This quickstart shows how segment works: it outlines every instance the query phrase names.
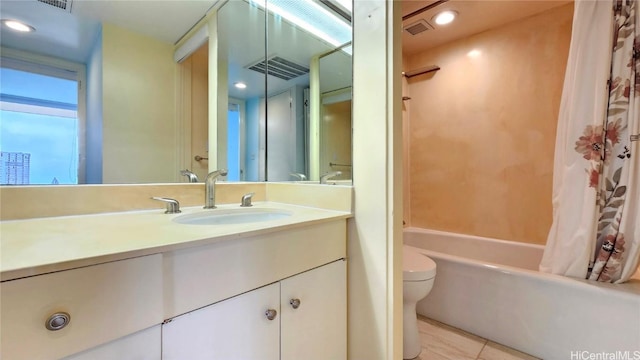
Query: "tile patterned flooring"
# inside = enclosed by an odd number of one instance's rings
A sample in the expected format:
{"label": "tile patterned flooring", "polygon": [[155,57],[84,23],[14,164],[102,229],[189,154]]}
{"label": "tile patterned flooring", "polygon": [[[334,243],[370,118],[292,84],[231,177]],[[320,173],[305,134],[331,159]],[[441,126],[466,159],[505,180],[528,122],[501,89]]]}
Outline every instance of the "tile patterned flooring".
{"label": "tile patterned flooring", "polygon": [[423,349],[420,355],[416,360],[539,360],[539,359],[480,337],[427,318],[422,316],[418,316],[418,325]]}

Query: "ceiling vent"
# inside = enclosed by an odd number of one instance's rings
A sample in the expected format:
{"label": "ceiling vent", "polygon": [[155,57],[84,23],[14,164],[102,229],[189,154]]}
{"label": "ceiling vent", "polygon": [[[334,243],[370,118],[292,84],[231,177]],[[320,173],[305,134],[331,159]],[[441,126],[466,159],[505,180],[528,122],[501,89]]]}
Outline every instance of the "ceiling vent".
{"label": "ceiling vent", "polygon": [[36,0],[39,2],[43,3],[61,10],[66,12],[71,13],[71,10],[72,0]]}
{"label": "ceiling vent", "polygon": [[432,30],[434,29],[426,20],[422,19],[418,21],[404,27],[403,29],[408,32],[412,35],[414,36],[419,34],[428,30]]}
{"label": "ceiling vent", "polygon": [[278,56],[274,56],[266,60],[263,60],[253,64],[246,66],[246,68],[262,73],[266,72],[271,75],[287,81],[305,74],[309,73],[309,68],[308,68],[285,59]]}

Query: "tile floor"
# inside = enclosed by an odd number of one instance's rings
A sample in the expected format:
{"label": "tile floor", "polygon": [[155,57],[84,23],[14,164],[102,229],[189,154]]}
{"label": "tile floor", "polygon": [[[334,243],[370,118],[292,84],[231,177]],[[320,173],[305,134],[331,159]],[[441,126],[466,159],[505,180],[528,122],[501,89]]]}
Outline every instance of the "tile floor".
{"label": "tile floor", "polygon": [[539,359],[472,334],[463,331],[419,315],[418,320],[418,325],[423,349],[418,359],[421,360],[539,360]]}

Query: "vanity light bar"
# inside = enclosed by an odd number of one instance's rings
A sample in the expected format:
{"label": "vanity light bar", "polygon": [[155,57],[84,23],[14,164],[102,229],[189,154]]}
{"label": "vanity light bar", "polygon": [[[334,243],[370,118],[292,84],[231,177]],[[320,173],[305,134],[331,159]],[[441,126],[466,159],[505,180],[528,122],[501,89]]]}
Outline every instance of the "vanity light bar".
{"label": "vanity light bar", "polygon": [[351,10],[350,8],[344,8],[343,6],[348,3],[351,4],[347,1],[343,3],[338,2],[336,3],[332,0],[319,0],[319,3],[326,7],[331,11],[338,15],[343,19],[350,25],[352,21]]}
{"label": "vanity light bar", "polygon": [[312,34],[322,40],[336,47],[340,46],[345,43],[351,40],[351,26],[344,21],[339,15],[312,0],[249,0],[251,4],[255,4],[275,15],[280,17]]}

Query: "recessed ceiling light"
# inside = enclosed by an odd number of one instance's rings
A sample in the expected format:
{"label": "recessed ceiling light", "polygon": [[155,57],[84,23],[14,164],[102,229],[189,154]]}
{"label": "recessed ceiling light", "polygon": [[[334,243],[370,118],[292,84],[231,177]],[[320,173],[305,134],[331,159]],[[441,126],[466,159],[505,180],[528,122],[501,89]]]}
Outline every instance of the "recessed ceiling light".
{"label": "recessed ceiling light", "polygon": [[240,89],[244,89],[248,86],[245,83],[241,82],[237,82],[233,85],[237,88]]}
{"label": "recessed ceiling light", "polygon": [[16,20],[4,19],[3,18],[2,22],[5,26],[15,31],[22,32],[34,32],[35,28],[31,26]]}
{"label": "recessed ceiling light", "polygon": [[450,10],[446,10],[436,15],[433,19],[436,24],[441,25],[445,25],[450,23],[454,20],[457,15],[457,12]]}

